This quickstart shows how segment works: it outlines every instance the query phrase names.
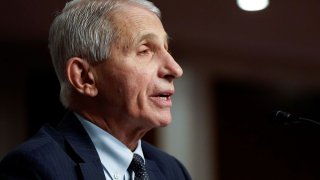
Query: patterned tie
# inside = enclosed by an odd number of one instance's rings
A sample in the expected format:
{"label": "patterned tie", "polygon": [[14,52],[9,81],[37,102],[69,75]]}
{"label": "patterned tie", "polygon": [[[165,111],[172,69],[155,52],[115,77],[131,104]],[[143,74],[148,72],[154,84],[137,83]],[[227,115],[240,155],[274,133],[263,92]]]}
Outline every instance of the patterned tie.
{"label": "patterned tie", "polygon": [[135,176],[134,180],[149,180],[149,177],[146,170],[146,166],[145,166],[143,158],[139,155],[138,154],[134,154],[133,159],[130,164],[128,170],[130,171],[134,171],[135,175]]}

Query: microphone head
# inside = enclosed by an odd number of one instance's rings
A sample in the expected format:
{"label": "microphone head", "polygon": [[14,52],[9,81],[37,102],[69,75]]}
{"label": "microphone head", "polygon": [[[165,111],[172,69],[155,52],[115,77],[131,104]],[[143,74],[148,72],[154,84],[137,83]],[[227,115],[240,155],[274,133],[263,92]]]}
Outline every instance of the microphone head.
{"label": "microphone head", "polygon": [[273,116],[273,121],[276,123],[281,123],[285,125],[296,124],[300,123],[300,122],[299,118],[289,113],[284,111],[278,110],[279,111],[274,111],[272,112]]}

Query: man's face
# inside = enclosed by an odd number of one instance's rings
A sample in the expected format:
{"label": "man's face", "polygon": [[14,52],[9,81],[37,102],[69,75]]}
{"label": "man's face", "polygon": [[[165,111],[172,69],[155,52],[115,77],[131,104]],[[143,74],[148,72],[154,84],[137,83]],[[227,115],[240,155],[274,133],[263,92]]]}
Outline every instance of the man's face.
{"label": "man's face", "polygon": [[149,128],[164,126],[168,125],[171,121],[171,105],[172,107],[171,97],[174,91],[173,79],[180,77],[183,72],[181,68],[175,61],[169,53],[168,48],[167,35],[158,17],[154,14],[144,9],[137,7],[132,7],[119,11],[115,19],[117,23],[117,27],[121,30],[120,37],[114,44],[111,49],[111,57],[103,63],[96,66],[96,71],[99,105],[100,105],[105,117],[111,119],[138,127]]}

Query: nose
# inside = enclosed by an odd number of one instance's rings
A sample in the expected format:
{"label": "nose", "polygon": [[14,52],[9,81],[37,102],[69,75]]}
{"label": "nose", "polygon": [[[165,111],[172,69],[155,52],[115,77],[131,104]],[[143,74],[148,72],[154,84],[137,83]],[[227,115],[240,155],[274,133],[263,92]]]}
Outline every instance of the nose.
{"label": "nose", "polygon": [[171,55],[170,53],[166,52],[165,53],[161,61],[162,63],[162,65],[159,72],[159,76],[168,80],[171,81],[174,79],[176,79],[182,76],[183,72],[182,68],[180,66]]}

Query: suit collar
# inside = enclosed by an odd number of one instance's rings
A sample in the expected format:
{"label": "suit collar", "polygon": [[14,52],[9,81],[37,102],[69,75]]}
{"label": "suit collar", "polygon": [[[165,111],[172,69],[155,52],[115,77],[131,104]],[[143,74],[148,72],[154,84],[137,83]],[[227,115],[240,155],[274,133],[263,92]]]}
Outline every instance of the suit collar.
{"label": "suit collar", "polygon": [[70,156],[78,165],[80,169],[85,180],[88,179],[92,179],[93,176],[95,180],[105,179],[102,165],[97,152],[89,136],[79,121],[72,112],[68,111],[62,121],[58,126],[58,129],[64,137],[66,142],[65,145],[66,151]]}
{"label": "suit collar", "polygon": [[[87,133],[79,121],[73,113],[73,112],[68,111],[62,121],[58,126],[58,129],[64,137],[66,142],[65,147],[67,152],[70,156],[78,165],[78,167],[82,174],[84,180],[90,180],[94,177],[95,180],[105,180],[105,176],[104,174],[102,165],[97,152],[92,141]],[[148,151],[149,151],[144,142],[142,142],[142,150],[143,148],[146,163],[147,171],[151,179],[166,179],[164,175],[156,163],[153,161],[151,156],[149,156]]]}

